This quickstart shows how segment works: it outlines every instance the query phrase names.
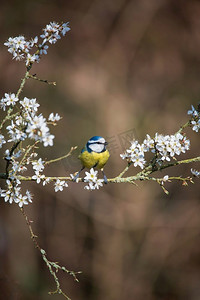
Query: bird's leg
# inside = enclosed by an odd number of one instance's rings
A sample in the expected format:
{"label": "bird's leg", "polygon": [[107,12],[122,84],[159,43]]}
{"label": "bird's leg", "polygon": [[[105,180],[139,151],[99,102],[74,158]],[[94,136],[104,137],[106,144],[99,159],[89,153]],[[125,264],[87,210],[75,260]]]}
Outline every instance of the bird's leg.
{"label": "bird's leg", "polygon": [[77,173],[72,180],[72,181],[76,182],[77,178],[79,177],[80,173],[85,167],[83,166]]}
{"label": "bird's leg", "polygon": [[108,181],[107,178],[103,170],[103,168],[101,169],[103,176],[105,185],[106,183],[107,185]]}

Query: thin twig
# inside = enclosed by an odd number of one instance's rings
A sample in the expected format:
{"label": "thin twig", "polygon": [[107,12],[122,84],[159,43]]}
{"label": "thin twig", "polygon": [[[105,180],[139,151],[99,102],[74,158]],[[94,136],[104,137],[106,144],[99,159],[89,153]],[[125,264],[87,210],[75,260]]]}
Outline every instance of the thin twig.
{"label": "thin twig", "polygon": [[40,252],[42,256],[43,260],[47,266],[51,275],[52,275],[56,284],[56,290],[52,292],[49,292],[49,294],[62,294],[67,300],[71,300],[61,289],[59,280],[56,274],[59,271],[57,270],[61,270],[65,272],[74,277],[75,281],[79,281],[76,276],[76,274],[80,274],[82,272],[76,272],[68,270],[64,267],[60,266],[57,262],[52,262],[48,260],[46,254],[45,250],[41,248],[37,241],[37,237],[34,233],[31,224],[31,222],[28,217],[23,207],[20,209],[26,221],[28,228],[30,232],[31,238],[32,239],[35,246]]}
{"label": "thin twig", "polygon": [[71,155],[72,152],[76,149],[77,149],[77,146],[73,147],[71,147],[70,151],[65,155],[61,157],[47,161],[46,160],[45,165],[51,164],[52,163],[57,162],[61,160],[66,158]]}
{"label": "thin twig", "polygon": [[48,83],[47,84],[56,86],[56,82],[52,82],[47,80],[41,79],[37,77],[36,77],[35,73],[34,75],[29,74],[28,77],[29,78],[39,81],[44,83]]}
{"label": "thin twig", "polygon": [[181,133],[183,130],[184,129],[189,126],[190,126],[191,122],[190,120],[188,121],[182,126],[180,128],[177,132],[177,133]]}

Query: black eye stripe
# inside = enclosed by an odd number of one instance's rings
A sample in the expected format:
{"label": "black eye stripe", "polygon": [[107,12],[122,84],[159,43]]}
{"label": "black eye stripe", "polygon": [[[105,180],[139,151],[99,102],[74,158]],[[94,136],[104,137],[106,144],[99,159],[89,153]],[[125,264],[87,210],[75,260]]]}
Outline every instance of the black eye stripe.
{"label": "black eye stripe", "polygon": [[90,140],[89,144],[95,144],[104,145],[105,143],[98,142],[94,141],[96,142],[91,142]]}

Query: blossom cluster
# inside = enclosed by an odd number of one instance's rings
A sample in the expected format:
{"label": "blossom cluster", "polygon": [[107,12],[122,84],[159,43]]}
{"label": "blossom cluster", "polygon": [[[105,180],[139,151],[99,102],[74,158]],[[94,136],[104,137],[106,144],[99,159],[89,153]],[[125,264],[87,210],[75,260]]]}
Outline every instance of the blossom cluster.
{"label": "blossom cluster", "polygon": [[23,148],[18,151],[11,154],[9,149],[8,148],[5,152],[5,160],[8,161],[11,166],[10,170],[9,171],[9,179],[6,180],[6,189],[0,189],[0,197],[3,197],[5,202],[9,202],[10,204],[15,203],[16,203],[21,207],[24,205],[28,205],[28,203],[32,203],[32,196],[29,190],[26,190],[26,192],[24,196],[22,193],[21,184],[21,180],[17,179],[17,175],[26,171],[29,164],[29,163],[37,157],[37,153],[33,152],[24,160],[18,161],[19,158],[21,158],[25,151]]}
{"label": "blossom cluster", "polygon": [[[98,176],[98,171],[91,168],[88,173],[86,170],[85,174],[85,178],[84,176],[83,181],[89,183],[84,188],[88,190],[93,190],[98,189],[103,186],[104,179],[99,179]],[[50,182],[52,181],[50,177],[45,177],[45,175],[41,173],[44,169],[45,165],[45,163],[40,157],[38,160],[34,161],[32,161],[33,170],[35,171],[35,175],[32,176],[32,179],[36,181],[38,184],[41,182],[45,185]],[[55,180],[54,187],[55,192],[62,191],[63,191],[64,187],[68,187],[68,182],[67,184],[66,180],[60,180],[59,178]],[[73,173],[72,175],[71,173],[70,175],[73,180],[74,176]]]}
{"label": "blossom cluster", "polygon": [[[44,165],[44,161],[40,158],[38,160],[32,161],[32,164],[33,170],[35,173],[32,177],[36,182],[38,185],[45,177],[44,173],[43,175],[42,173],[45,167]],[[45,185],[44,181],[43,184],[44,185]]]}
{"label": "blossom cluster", "polygon": [[18,180],[12,181],[8,179],[6,181],[7,186],[7,190],[3,189],[0,188],[0,197],[3,197],[5,202],[9,202],[11,205],[14,201],[16,203],[21,207],[24,205],[28,205],[29,202],[33,203],[32,202],[32,196],[29,190],[26,190],[26,192],[24,196],[21,194],[21,189],[20,184],[22,183]]}
{"label": "blossom cluster", "polygon": [[[97,189],[98,189],[103,186],[104,180],[105,179],[102,179],[98,178],[98,173],[97,169],[95,172],[94,168],[91,168],[88,173],[86,170],[85,174],[85,178],[84,176],[83,181],[89,183],[83,188],[91,191]],[[78,178],[76,178],[77,176],[74,176],[74,174],[70,174],[71,179],[74,181],[74,179],[78,184]]]}
{"label": "blossom cluster", "polygon": [[184,136],[180,133],[176,133],[175,135],[164,135],[156,133],[154,138],[152,138],[147,134],[145,139],[141,144],[136,140],[132,141],[130,148],[125,151],[125,153],[120,155],[123,159],[127,159],[128,162],[133,164],[135,167],[139,166],[142,170],[145,166],[146,162],[145,157],[145,153],[150,151],[154,153],[156,157],[156,163],[162,164],[162,162],[167,161],[169,162],[170,160],[175,158],[175,155],[179,155],[186,152],[186,150],[189,150],[190,145],[190,141]]}
{"label": "blossom cluster", "polygon": [[38,43],[38,38],[37,36],[33,39],[29,41],[26,40],[24,36],[20,35],[21,36],[13,37],[9,37],[8,41],[7,41],[3,44],[8,47],[8,51],[13,55],[13,59],[20,60],[27,58],[26,59],[26,64],[27,66],[30,62],[39,61],[39,55],[35,54],[32,55],[28,52]]}
{"label": "blossom cluster", "polygon": [[61,38],[61,34],[63,37],[70,29],[68,25],[69,23],[70,22],[59,24],[55,22],[50,22],[50,24],[46,25],[46,26],[43,30],[43,34],[39,36],[44,39],[42,44],[44,44],[47,42],[49,42],[50,44],[54,44],[58,41],[57,40]]}
{"label": "blossom cluster", "polygon": [[[36,152],[32,152],[23,162],[23,158],[20,163],[17,159],[22,156],[23,152],[25,152],[25,149],[21,150],[16,153],[13,153],[11,157],[9,154],[9,150],[6,150],[5,155],[5,159],[10,162],[11,168],[9,172],[9,179],[6,180],[6,189],[0,189],[0,197],[4,198],[5,202],[13,203],[17,203],[21,207],[28,204],[28,203],[32,202],[32,195],[27,189],[25,195],[22,195],[21,190],[21,180],[18,179],[19,175],[28,169],[28,165],[31,164],[33,169],[34,175],[32,175],[32,179],[38,184],[42,183],[43,186],[53,181],[50,177],[46,177],[43,173],[45,166],[45,161],[40,158],[36,160],[37,154]],[[58,179],[55,181],[54,188],[55,192],[59,191],[63,191],[63,188],[68,186],[67,182],[63,180]]]}
{"label": "blossom cluster", "polygon": [[22,155],[24,153],[25,149],[21,149],[15,153],[14,151],[11,155],[9,148],[5,151],[5,155],[4,157],[7,162],[11,165],[11,167],[9,171],[9,178],[13,180],[15,180],[15,175],[18,173],[22,173],[26,171],[27,170],[27,166],[32,158],[36,157],[37,155],[37,153],[31,153],[29,157],[23,162],[18,160]]}
{"label": "blossom cluster", "polygon": [[104,179],[99,179],[98,177],[98,173],[97,169],[96,171],[92,168],[91,167],[90,172],[85,171],[86,176],[84,178],[84,182],[86,182],[89,184],[84,187],[84,188],[88,190],[93,190],[98,189],[103,186]]}
{"label": "blossom cluster", "polygon": [[[0,107],[4,110],[11,105],[12,109],[17,103],[19,103],[18,108],[20,112],[16,113],[14,118],[11,120],[10,124],[6,127],[8,134],[10,138],[7,142],[13,142],[22,141],[28,138],[32,139],[36,141],[42,142],[45,147],[53,145],[53,140],[55,137],[54,135],[50,134],[49,129],[46,118],[41,114],[37,115],[38,107],[40,106],[37,102],[35,98],[31,99],[25,97],[20,102],[17,96],[13,93],[11,94],[5,93],[5,95],[0,101]],[[57,113],[55,116],[51,113],[48,120],[54,123],[61,119]],[[5,144],[5,139],[2,134],[0,137],[0,148],[4,142]]]}
{"label": "blossom cluster", "polygon": [[192,109],[188,111],[188,115],[191,115],[191,123],[193,131],[198,132],[200,129],[200,114],[199,110],[196,110],[193,106],[192,104],[191,108]]}
{"label": "blossom cluster", "polygon": [[[47,54],[48,46],[49,48],[48,43],[52,44],[56,44],[57,40],[61,38],[61,34],[63,37],[70,29],[68,25],[69,23],[70,22],[59,24],[55,22],[50,22],[43,30],[43,34],[40,35],[40,38],[42,38],[42,40],[39,44],[39,40],[37,36],[30,40],[26,40],[24,36],[22,35],[15,37],[11,37],[3,44],[8,47],[8,51],[13,55],[13,59],[20,60],[25,59],[26,61],[26,65],[27,67],[33,63],[35,62],[39,62],[41,54]],[[35,53],[33,50],[35,47]],[[34,53],[30,53],[32,50]]]}

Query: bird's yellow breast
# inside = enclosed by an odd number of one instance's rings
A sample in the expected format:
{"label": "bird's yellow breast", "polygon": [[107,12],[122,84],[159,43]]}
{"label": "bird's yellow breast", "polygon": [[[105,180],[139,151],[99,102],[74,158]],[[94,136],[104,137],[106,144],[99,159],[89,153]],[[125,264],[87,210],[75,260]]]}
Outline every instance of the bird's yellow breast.
{"label": "bird's yellow breast", "polygon": [[93,151],[90,153],[86,150],[79,155],[79,159],[80,159],[84,167],[89,168],[96,167],[100,169],[103,168],[107,161],[110,155],[108,150],[104,151],[105,152],[98,153]]}

